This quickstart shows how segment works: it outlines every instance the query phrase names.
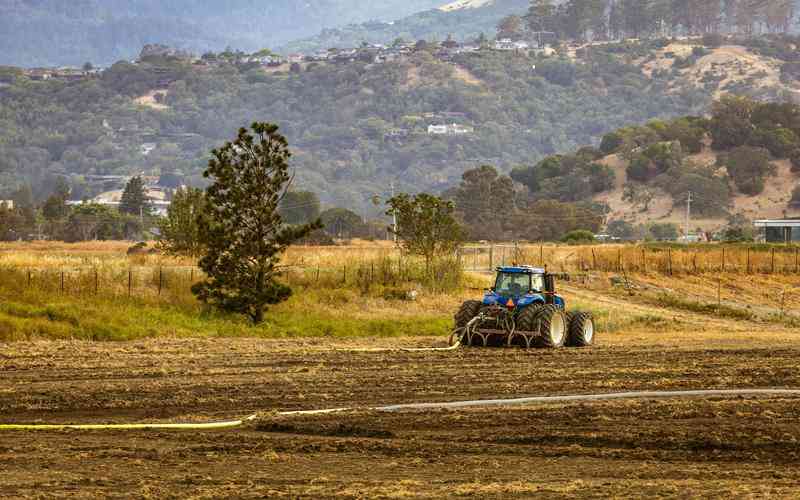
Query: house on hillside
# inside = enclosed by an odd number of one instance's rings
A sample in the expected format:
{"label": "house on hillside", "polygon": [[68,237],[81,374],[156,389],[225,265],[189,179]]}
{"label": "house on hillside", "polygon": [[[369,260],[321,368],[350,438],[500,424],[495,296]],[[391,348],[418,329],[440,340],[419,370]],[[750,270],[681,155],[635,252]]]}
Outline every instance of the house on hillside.
{"label": "house on hillside", "polygon": [[473,127],[454,123],[447,125],[429,125],[428,130],[428,135],[445,135],[454,136],[471,134],[475,131]]}
{"label": "house on hillside", "polygon": [[753,225],[761,231],[762,236],[767,243],[800,243],[800,218],[784,219],[756,220]]}
{"label": "house on hillside", "polygon": [[53,70],[45,68],[34,68],[25,71],[24,73],[30,80],[37,81],[41,81],[50,80],[53,76]]}
{"label": "house on hillside", "polygon": [[13,210],[14,208],[14,201],[12,200],[0,200],[0,208],[3,208],[7,210]]}
{"label": "house on hillside", "polygon": [[494,50],[505,51],[518,51],[527,50],[530,48],[530,44],[524,41],[514,41],[510,39],[499,39],[501,40],[496,40],[494,46],[493,45]]}

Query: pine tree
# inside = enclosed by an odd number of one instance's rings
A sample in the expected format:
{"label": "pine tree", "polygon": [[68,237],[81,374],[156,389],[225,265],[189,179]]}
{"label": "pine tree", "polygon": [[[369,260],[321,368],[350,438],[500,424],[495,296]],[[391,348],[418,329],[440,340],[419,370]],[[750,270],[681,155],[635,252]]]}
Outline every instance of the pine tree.
{"label": "pine tree", "polygon": [[133,177],[126,185],[120,201],[119,212],[132,215],[150,215],[150,206],[143,180],[140,176]]}
{"label": "pine tree", "polygon": [[262,323],[267,306],[287,300],[291,294],[291,288],[277,281],[279,258],[289,245],[321,227],[319,220],[302,226],[284,225],[278,208],[288,189],[290,182],[288,161],[291,156],[286,139],[278,133],[278,126],[266,123],[254,123],[250,130],[240,129],[237,139],[212,152],[212,157],[204,176],[214,180],[206,191],[206,211],[199,223],[199,236],[206,250],[198,265],[206,273],[207,279],[193,287],[193,291],[200,300],[223,310],[247,315],[255,324]]}

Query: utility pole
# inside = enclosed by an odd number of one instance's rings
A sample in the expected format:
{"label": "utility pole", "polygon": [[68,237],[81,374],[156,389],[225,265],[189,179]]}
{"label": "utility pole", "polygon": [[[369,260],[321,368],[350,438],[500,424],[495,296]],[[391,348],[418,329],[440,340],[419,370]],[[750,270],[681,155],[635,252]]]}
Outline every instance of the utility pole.
{"label": "utility pole", "polygon": [[[393,240],[396,245],[397,242],[397,216],[396,212],[393,212]],[[391,197],[394,198],[395,196],[395,191],[394,184],[393,180],[390,184],[391,193]]]}
{"label": "utility pole", "polygon": [[693,201],[693,194],[690,190],[688,193],[687,200],[686,218],[685,227],[685,241],[688,246],[689,243],[690,220],[691,214],[691,205]]}

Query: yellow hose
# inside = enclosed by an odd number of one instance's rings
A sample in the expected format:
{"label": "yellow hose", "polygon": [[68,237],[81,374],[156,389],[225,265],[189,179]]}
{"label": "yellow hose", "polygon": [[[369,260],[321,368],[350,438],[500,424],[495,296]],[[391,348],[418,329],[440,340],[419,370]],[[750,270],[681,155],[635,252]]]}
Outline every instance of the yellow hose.
{"label": "yellow hose", "polygon": [[0,424],[0,431],[20,431],[27,430],[42,431],[51,430],[55,431],[64,430],[209,430],[228,429],[238,427],[255,419],[257,415],[252,415],[244,419],[223,422],[203,423],[156,423],[134,424],[82,424],[78,425],[70,424]]}

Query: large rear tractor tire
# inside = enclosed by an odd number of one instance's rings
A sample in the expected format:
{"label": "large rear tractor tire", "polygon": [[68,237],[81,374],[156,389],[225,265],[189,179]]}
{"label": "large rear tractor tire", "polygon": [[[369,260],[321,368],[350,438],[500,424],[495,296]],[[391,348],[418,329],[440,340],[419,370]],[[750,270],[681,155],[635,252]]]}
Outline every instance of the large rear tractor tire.
{"label": "large rear tractor tire", "polygon": [[595,325],[593,315],[590,313],[577,311],[568,314],[568,324],[569,332],[567,344],[571,347],[588,347],[593,345],[595,340]]}
{"label": "large rear tractor tire", "polygon": [[468,339],[465,333],[462,329],[466,327],[468,323],[476,317],[479,313],[483,304],[479,301],[472,300],[464,302],[454,318],[455,322],[456,335],[454,335],[454,340],[460,340],[461,344],[465,346],[468,345]]}
{"label": "large rear tractor tire", "polygon": [[567,340],[568,334],[567,325],[567,319],[563,310],[553,305],[546,305],[541,307],[535,319],[540,328],[540,335],[535,339],[534,343],[537,347],[546,348],[560,348],[564,346]]}

